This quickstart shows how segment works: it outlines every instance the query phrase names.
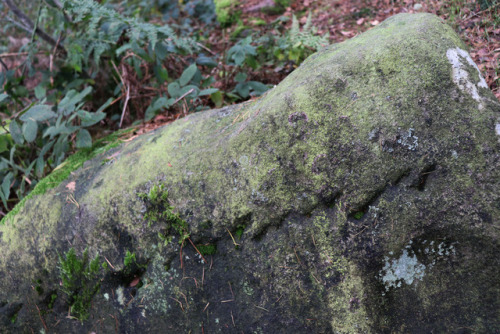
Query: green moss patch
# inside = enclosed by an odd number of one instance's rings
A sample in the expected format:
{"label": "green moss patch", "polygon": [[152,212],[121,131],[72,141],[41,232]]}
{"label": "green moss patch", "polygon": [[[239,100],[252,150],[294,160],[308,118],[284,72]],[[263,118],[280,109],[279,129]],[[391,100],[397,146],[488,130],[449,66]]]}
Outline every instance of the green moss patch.
{"label": "green moss patch", "polygon": [[62,181],[66,180],[71,173],[82,166],[84,162],[93,158],[117,146],[121,143],[120,137],[129,132],[133,131],[133,128],[118,131],[96,141],[91,148],[87,148],[81,149],[74,154],[70,156],[59,166],[47,176],[40,181],[31,192],[18,203],[0,222],[2,224],[10,219],[17,214],[24,205],[26,201],[36,195],[40,195],[45,194],[47,190],[57,187]]}

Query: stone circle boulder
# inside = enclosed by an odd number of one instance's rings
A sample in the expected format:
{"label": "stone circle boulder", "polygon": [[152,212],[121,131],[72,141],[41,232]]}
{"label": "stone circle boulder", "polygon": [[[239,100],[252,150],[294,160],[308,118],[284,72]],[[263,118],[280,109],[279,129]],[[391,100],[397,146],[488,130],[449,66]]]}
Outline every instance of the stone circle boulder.
{"label": "stone circle boulder", "polygon": [[500,104],[493,96],[456,33],[438,18],[429,14],[401,14],[346,42],[330,46],[310,57],[294,72],[263,97],[241,104],[194,114],[96,156],[54,188],[27,200],[17,214],[4,219],[0,228],[0,332],[95,333],[489,333],[500,331]]}

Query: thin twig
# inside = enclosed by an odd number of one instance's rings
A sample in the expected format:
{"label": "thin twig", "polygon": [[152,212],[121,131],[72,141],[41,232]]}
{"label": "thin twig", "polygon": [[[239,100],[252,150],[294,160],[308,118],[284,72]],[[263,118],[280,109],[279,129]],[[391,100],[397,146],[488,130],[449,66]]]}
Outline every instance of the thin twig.
{"label": "thin twig", "polygon": [[194,88],[191,89],[187,92],[185,93],[177,99],[174,101],[172,105],[174,105],[182,99],[194,91]]}
{"label": "thin twig", "polygon": [[204,267],[205,268],[203,265],[202,276],[202,281],[201,284],[203,288],[204,281],[204,277],[205,271]]}
{"label": "thin twig", "polygon": [[36,304],[35,305],[38,311],[39,316],[43,326],[45,329],[45,331],[48,331],[48,329],[45,323],[45,322],[42,317],[41,314],[40,310]]}
{"label": "thin twig", "polygon": [[41,12],[42,6],[42,2],[43,1],[39,0],[39,6],[35,23],[34,22],[33,32],[32,30],[31,41],[29,42],[33,43],[35,38],[36,32],[38,28],[38,24]]}
{"label": "thin twig", "polygon": [[178,302],[180,306],[183,312],[184,312],[184,309],[182,303],[178,300],[172,297],[168,297],[171,299],[177,302],[177,304]]}
{"label": "thin twig", "polygon": [[6,20],[10,22],[19,28],[29,33],[31,33],[31,29],[28,27],[19,22],[16,21],[9,17],[6,17]]}
{"label": "thin twig", "polygon": [[196,44],[207,51],[213,55],[216,55],[216,53],[215,53],[207,47],[202,44],[198,42],[196,42]]}
{"label": "thin twig", "polygon": [[122,125],[124,117],[128,103],[128,102],[130,98],[130,85],[127,85],[127,90],[124,104],[120,120],[119,127],[120,129],[122,126]]}
{"label": "thin twig", "polygon": [[229,230],[229,229],[226,228],[226,229],[228,232],[229,233],[234,245],[236,246],[240,246],[240,244],[236,243],[236,242],[233,236]]}
{"label": "thin twig", "polygon": [[191,244],[195,249],[201,257],[203,259],[204,263],[208,263],[207,262],[206,260],[201,253],[194,244],[190,238],[188,238],[188,239]]}
{"label": "thin twig", "polygon": [[115,270],[114,266],[113,266],[109,260],[104,256],[105,259],[112,269]]}
{"label": "thin twig", "polygon": [[296,256],[297,260],[300,266],[301,265],[303,264],[301,262],[296,251],[295,246],[293,249]]}
{"label": "thin twig", "polygon": [[263,310],[267,312],[268,312],[270,311],[266,309],[257,305],[254,305],[255,307]]}
{"label": "thin twig", "polygon": [[6,71],[8,71],[8,67],[7,66],[0,57],[0,63],[5,70]]}
{"label": "thin twig", "polygon": [[28,52],[15,52],[13,53],[6,53],[0,54],[0,58],[4,58],[15,57],[24,56],[28,55]]}
{"label": "thin twig", "polygon": [[[117,67],[113,61],[111,61],[112,64],[120,79],[122,83],[123,87],[127,87],[126,96],[123,109],[122,114],[120,119],[119,128],[121,128],[124,116],[128,102],[130,98],[130,85],[128,85],[126,84],[124,79]],[[116,100],[112,102],[114,103]]]}

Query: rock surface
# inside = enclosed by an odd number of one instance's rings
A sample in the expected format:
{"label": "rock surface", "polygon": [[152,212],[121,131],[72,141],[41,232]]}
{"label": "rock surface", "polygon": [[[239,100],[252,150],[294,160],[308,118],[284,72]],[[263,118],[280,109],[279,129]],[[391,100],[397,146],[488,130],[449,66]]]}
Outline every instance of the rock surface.
{"label": "rock surface", "polygon": [[[488,89],[458,36],[435,16],[402,14],[390,18],[377,27],[344,43],[333,45],[310,57],[303,65],[262,98],[247,103],[192,115],[116,148],[88,162],[57,187],[27,201],[18,214],[0,225],[0,332],[109,333],[439,333],[500,332],[500,105]],[[106,265],[93,271],[73,269],[75,287],[68,293],[62,264],[72,246],[80,257],[85,248]],[[79,299],[87,309],[79,313],[69,305]]]}

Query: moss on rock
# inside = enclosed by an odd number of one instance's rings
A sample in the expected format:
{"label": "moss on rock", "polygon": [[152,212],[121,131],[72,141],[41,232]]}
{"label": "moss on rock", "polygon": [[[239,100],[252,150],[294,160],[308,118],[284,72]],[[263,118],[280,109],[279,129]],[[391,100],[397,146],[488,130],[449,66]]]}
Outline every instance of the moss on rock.
{"label": "moss on rock", "polygon": [[[15,322],[0,322],[0,329],[11,332],[41,328],[37,305],[47,305],[58,286],[57,256],[72,247],[103,256],[111,267],[102,279],[101,290],[93,297],[89,321],[81,323],[65,318],[68,309],[62,297],[55,300],[45,321],[49,330],[57,325],[58,332],[114,331],[117,322],[121,330],[165,332],[223,331],[266,332],[364,333],[451,332],[464,327],[476,332],[500,331],[500,268],[498,235],[500,226],[500,112],[500,104],[483,84],[477,68],[470,63],[466,49],[453,30],[431,14],[396,15],[366,33],[316,53],[274,89],[258,100],[189,116],[114,149],[84,164],[55,188],[27,200],[24,207],[0,228],[0,273],[0,296],[2,320],[17,309]],[[148,205],[142,197],[160,185],[168,192],[168,212],[185,222],[188,239],[174,233],[166,245],[159,236],[167,221],[147,222]],[[121,265],[128,251],[145,263],[141,270],[126,273]],[[216,251],[199,254],[194,245],[212,245]],[[30,285],[38,279],[44,282],[36,292]],[[74,181],[74,192],[65,186]]]}

